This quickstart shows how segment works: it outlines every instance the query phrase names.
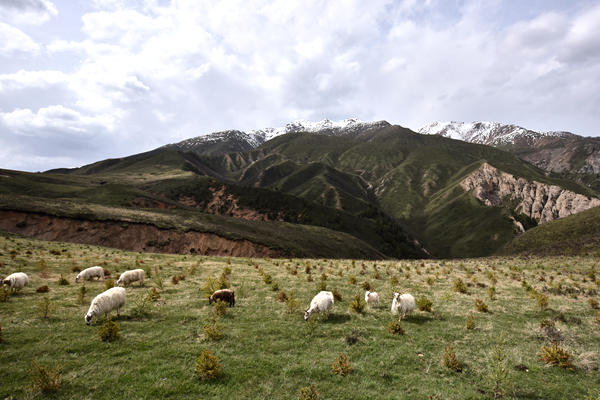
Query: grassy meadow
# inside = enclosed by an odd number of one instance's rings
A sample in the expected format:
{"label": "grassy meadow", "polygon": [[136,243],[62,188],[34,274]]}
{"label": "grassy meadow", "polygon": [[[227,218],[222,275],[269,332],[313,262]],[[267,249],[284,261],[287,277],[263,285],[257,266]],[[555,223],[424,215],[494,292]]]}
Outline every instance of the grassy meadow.
{"label": "grassy meadow", "polygon": [[[0,377],[0,398],[16,399],[41,397],[68,399],[160,398],[299,399],[301,389],[313,385],[323,399],[494,399],[497,380],[505,398],[546,399],[597,399],[600,395],[600,325],[594,322],[599,312],[591,306],[598,297],[600,277],[597,257],[491,258],[461,260],[377,261],[317,259],[253,259],[131,253],[108,248],[41,241],[4,232],[0,237],[0,277],[19,271],[27,273],[31,284],[0,304]],[[111,319],[119,323],[121,338],[111,342],[101,341],[98,332],[106,318],[87,326],[83,319],[94,296],[105,290],[105,282],[85,282],[88,292],[81,298],[82,283],[75,283],[75,271],[96,265],[104,267],[114,278],[127,269],[142,268],[149,272],[144,286],[127,287],[127,302],[118,320],[114,311]],[[433,301],[431,312],[417,310],[401,321],[405,336],[387,333],[386,325],[399,318],[390,312],[392,293],[399,290]],[[220,279],[226,280],[236,292],[236,304],[218,319],[203,290]],[[304,321],[302,311],[323,287],[337,290],[342,296],[329,315]],[[59,367],[61,387],[54,393],[42,394],[31,391],[33,361],[50,371]],[[210,350],[224,369],[216,380],[200,380],[194,366],[203,349]],[[571,356],[572,370],[544,364],[537,355],[555,342]],[[367,281],[382,298],[379,307],[366,306],[360,314],[349,308],[356,294],[363,298]],[[349,358],[353,371],[345,376],[333,374],[331,367],[341,353]],[[457,373],[442,364],[445,348],[454,350],[462,371]],[[204,328],[216,322],[222,325],[223,338],[211,341]],[[506,361],[494,361],[493,353],[502,337]],[[491,371],[503,366],[509,372],[505,378],[491,379]],[[276,301],[283,290],[290,299],[292,290],[299,304]],[[530,295],[536,291],[548,297],[546,307]],[[160,299],[144,301],[153,287],[160,293]],[[42,315],[45,297],[52,307],[46,319]],[[476,300],[483,300],[489,312],[476,310]],[[474,316],[474,329],[465,329],[469,314]],[[46,293],[35,292],[45,284],[50,290]],[[459,279],[467,293],[457,292]],[[539,328],[542,321],[555,328]],[[61,276],[71,284],[59,285]]]}

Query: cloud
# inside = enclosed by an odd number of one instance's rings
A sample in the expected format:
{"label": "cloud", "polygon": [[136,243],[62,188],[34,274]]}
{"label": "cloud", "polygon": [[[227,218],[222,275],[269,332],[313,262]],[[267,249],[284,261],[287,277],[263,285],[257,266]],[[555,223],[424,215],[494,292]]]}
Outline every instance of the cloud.
{"label": "cloud", "polygon": [[40,47],[32,38],[20,30],[2,22],[0,22],[0,56],[12,56],[13,54],[26,53],[35,53],[39,51]]}
{"label": "cloud", "polygon": [[58,12],[53,3],[47,0],[2,0],[0,3],[0,15],[2,15],[2,19],[4,19],[17,24],[33,24],[38,25],[43,23],[53,17],[57,16]]}

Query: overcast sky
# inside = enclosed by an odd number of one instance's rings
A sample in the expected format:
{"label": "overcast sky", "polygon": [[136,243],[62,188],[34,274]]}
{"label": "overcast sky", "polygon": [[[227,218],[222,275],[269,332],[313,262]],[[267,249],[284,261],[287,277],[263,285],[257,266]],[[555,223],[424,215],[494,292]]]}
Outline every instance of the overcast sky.
{"label": "overcast sky", "polygon": [[81,166],[99,160],[135,154],[195,136],[228,129],[249,130],[283,125],[297,119],[311,120],[357,118],[367,121],[384,120],[414,129],[434,121],[495,121],[537,130],[563,130],[586,136],[600,136],[600,3],[596,0],[366,0],[277,0],[0,0],[0,168],[41,172],[52,168]]}

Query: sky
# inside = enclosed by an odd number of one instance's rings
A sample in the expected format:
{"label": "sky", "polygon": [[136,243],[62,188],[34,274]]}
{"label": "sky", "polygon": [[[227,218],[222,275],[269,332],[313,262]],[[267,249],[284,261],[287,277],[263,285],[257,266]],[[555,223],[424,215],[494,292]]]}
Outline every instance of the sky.
{"label": "sky", "polygon": [[596,0],[272,0],[0,0],[0,168],[34,172],[63,167],[77,167],[104,159],[124,157],[200,135],[228,129],[249,130],[281,126],[298,119],[313,121],[358,118],[364,121],[385,121],[414,129],[435,121],[494,121],[536,130],[568,131],[583,136],[600,136],[600,3]]}

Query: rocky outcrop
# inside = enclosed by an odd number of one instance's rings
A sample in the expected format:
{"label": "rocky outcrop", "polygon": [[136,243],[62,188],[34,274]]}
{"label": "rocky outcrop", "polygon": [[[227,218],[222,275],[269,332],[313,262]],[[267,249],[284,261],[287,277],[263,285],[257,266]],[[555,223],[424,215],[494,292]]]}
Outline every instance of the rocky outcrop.
{"label": "rocky outcrop", "polygon": [[194,254],[216,256],[247,257],[257,258],[266,257],[277,258],[287,255],[280,251],[246,240],[230,240],[212,233],[208,233],[192,231],[183,232],[167,229],[161,229],[151,225],[129,223],[114,221],[88,221],[69,218],[60,218],[42,214],[7,211],[0,211],[0,229],[25,235],[48,241],[57,241],[104,246],[116,248],[128,251],[154,253],[179,254]]}
{"label": "rocky outcrop", "polygon": [[541,183],[535,181],[531,182],[500,171],[489,164],[484,163],[481,167],[462,181],[461,185],[466,192],[472,190],[473,195],[489,206],[499,206],[504,204],[507,197],[514,203],[519,203],[515,208],[515,212],[522,212],[542,223],[575,214],[600,205],[600,199],[590,198],[561,188],[557,186]]}

